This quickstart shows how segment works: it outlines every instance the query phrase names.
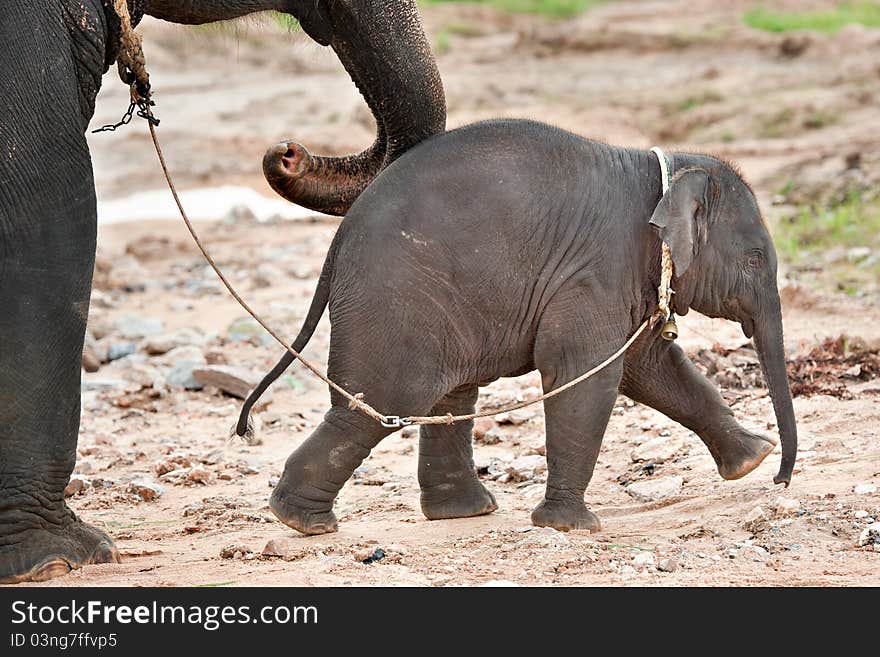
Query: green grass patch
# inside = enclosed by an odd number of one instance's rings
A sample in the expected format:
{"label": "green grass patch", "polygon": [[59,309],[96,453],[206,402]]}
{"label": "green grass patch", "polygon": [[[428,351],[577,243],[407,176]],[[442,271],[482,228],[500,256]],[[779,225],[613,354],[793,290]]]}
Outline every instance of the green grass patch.
{"label": "green grass patch", "polygon": [[434,45],[434,50],[437,55],[442,55],[446,54],[452,50],[452,39],[450,31],[446,28],[443,28],[437,32]]}
{"label": "green grass patch", "polygon": [[540,15],[552,18],[567,18],[575,16],[607,0],[482,0],[482,3],[478,0],[422,0],[423,4],[437,4],[457,2],[469,2],[473,4],[486,4],[508,12],[517,13],[524,13]]}
{"label": "green grass patch", "polygon": [[694,94],[690,95],[672,103],[667,108],[669,112],[686,112],[711,103],[719,102],[723,100],[723,96],[717,92],[712,90],[707,90]]}
{"label": "green grass patch", "polygon": [[798,268],[818,268],[814,276],[817,282],[829,283],[839,291],[854,296],[867,289],[876,288],[880,275],[880,262],[872,255],[880,252],[880,200],[864,201],[857,192],[853,192],[841,203],[831,207],[805,207],[797,214],[780,221],[773,231],[774,244],[781,258]]}
{"label": "green grass patch", "polygon": [[858,24],[870,27],[880,27],[880,2],[840,2],[835,9],[827,11],[785,12],[777,12],[761,6],[749,10],[743,17],[745,24],[753,28],[771,32],[780,33],[795,30],[811,30],[831,34],[835,33],[847,25]]}
{"label": "green grass patch", "polygon": [[284,29],[290,31],[300,31],[300,25],[296,18],[289,14],[276,11],[269,12],[272,19],[275,23]]}

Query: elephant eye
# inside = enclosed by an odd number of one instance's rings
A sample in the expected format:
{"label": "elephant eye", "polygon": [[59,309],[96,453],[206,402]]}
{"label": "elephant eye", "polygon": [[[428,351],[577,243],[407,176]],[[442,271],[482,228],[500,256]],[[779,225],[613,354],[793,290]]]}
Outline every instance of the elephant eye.
{"label": "elephant eye", "polygon": [[753,270],[760,269],[763,265],[763,256],[760,251],[752,251],[747,254],[746,262],[748,269]]}

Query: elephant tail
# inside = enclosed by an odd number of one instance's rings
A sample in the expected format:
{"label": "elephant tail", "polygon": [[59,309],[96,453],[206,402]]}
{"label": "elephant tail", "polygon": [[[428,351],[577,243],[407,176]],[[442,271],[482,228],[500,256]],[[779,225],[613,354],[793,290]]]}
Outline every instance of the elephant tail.
{"label": "elephant tail", "polygon": [[[305,348],[312,336],[329,302],[331,283],[335,262],[337,240],[334,240],[323,266],[309,310],[299,333],[290,348],[298,353]],[[246,439],[253,434],[253,426],[250,421],[250,412],[263,393],[277,380],[294,361],[295,357],[290,351],[286,351],[280,360],[260,382],[248,396],[244,403],[237,423],[234,430],[235,435]]]}

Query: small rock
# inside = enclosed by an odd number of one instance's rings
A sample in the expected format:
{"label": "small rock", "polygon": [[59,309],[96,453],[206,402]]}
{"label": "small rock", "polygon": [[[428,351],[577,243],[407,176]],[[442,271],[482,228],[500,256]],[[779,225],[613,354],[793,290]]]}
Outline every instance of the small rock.
{"label": "small rock", "polygon": [[142,480],[130,482],[128,489],[129,493],[139,496],[144,501],[149,502],[161,497],[164,493],[164,487],[154,482]]}
{"label": "small rock", "polygon": [[92,461],[84,460],[76,464],[74,471],[77,474],[85,474],[83,475],[93,474],[96,470],[94,463]]}
{"label": "small rock", "polygon": [[800,502],[796,499],[790,499],[781,497],[777,497],[774,505],[774,509],[777,515],[782,516],[789,516],[796,515],[801,507]]}
{"label": "small rock", "polygon": [[869,513],[867,511],[863,510],[856,510],[853,515],[857,519],[862,519],[868,517]]}
{"label": "small rock", "polygon": [[102,359],[99,357],[96,345],[96,341],[88,334],[84,346],[82,358],[82,368],[87,372],[93,373],[98,371],[102,363]]}
{"label": "small rock", "polygon": [[368,565],[379,561],[385,558],[386,554],[382,548],[377,548],[370,554],[365,558],[359,559],[363,564]]}
{"label": "small rock", "polygon": [[873,544],[880,544],[880,522],[874,522],[866,527],[861,533],[859,537],[858,544],[860,546],[865,546]]}
{"label": "small rock", "polygon": [[210,472],[202,468],[192,468],[187,475],[186,479],[190,482],[200,484],[206,484],[210,482],[211,476]]}
{"label": "small rock", "polygon": [[199,457],[200,462],[207,465],[214,465],[220,463],[224,460],[224,449],[218,448],[208,452]]}
{"label": "small rock", "polygon": [[128,342],[112,343],[107,350],[107,360],[111,362],[125,357],[135,353],[137,350],[137,343],[129,341]]}
{"label": "small rock", "polygon": [[204,386],[212,386],[218,388],[224,392],[240,399],[245,399],[251,390],[255,388],[261,377],[243,369],[230,366],[216,365],[206,365],[201,367],[197,367],[192,370],[192,375],[195,381]]}
{"label": "small rock", "polygon": [[869,257],[873,251],[868,247],[860,246],[847,249],[846,256],[847,261],[856,263]]}
{"label": "small rock", "polygon": [[649,551],[641,551],[633,557],[632,562],[633,566],[638,567],[644,567],[648,566],[653,567],[655,564],[655,558],[653,553]]}
{"label": "small rock", "polygon": [[83,493],[90,485],[89,481],[81,477],[72,476],[64,491],[64,495],[66,498]]}
{"label": "small rock", "polygon": [[517,426],[526,423],[534,415],[530,413],[522,410],[501,413],[495,416],[495,422],[498,424],[505,424]]}
{"label": "small rock", "polygon": [[532,527],[526,534],[526,538],[519,542],[516,546],[535,545],[545,548],[563,548],[569,546],[571,542],[570,538],[564,533],[550,527]]}
{"label": "small rock", "polygon": [[506,472],[509,476],[509,481],[518,482],[533,480],[539,474],[547,471],[547,464],[546,457],[539,455],[529,455],[520,457],[511,462],[506,468]]}
{"label": "small rock", "polygon": [[248,555],[252,555],[253,551],[247,546],[236,544],[231,544],[222,548],[220,552],[220,557],[224,559],[236,559],[247,558]]}
{"label": "small rock", "polygon": [[138,339],[161,334],[163,330],[163,323],[159,319],[143,318],[132,315],[124,315],[118,318],[114,324],[115,330],[123,339]]}
{"label": "small rock", "polygon": [[189,390],[198,390],[203,387],[193,376],[193,370],[205,366],[205,360],[201,350],[196,347],[178,347],[169,352],[165,357],[174,364],[165,377],[170,386],[179,387]]}
{"label": "small rock", "polygon": [[190,346],[202,347],[206,344],[206,339],[199,331],[189,328],[184,328],[173,332],[150,337],[145,340],[143,344],[143,348],[146,353],[152,355],[163,355],[174,349],[179,347]]}
{"label": "small rock", "polygon": [[633,462],[649,461],[650,462],[663,462],[671,459],[682,447],[682,442],[665,437],[659,437],[647,441],[634,449],[631,453],[631,458]]}
{"label": "small rock", "polygon": [[475,435],[475,440],[481,443],[485,445],[492,445],[500,443],[504,440],[503,433],[495,425],[492,428],[482,433],[480,438],[477,440]]}
{"label": "small rock", "polygon": [[285,279],[286,277],[280,269],[269,263],[263,263],[258,266],[253,278],[254,285],[258,288],[264,288],[272,286]]}
{"label": "small rock", "polygon": [[877,492],[877,485],[869,482],[867,483],[863,483],[857,484],[854,488],[854,493],[857,495],[866,495],[873,494]]}
{"label": "small rock", "polygon": [[637,500],[643,502],[650,502],[659,500],[674,496],[680,493],[684,483],[682,476],[667,476],[638,481],[630,485],[625,488],[627,493]]}
{"label": "small rock", "polygon": [[134,363],[123,372],[123,377],[128,381],[144,387],[150,387],[156,390],[163,390],[165,387],[165,379],[158,369],[149,365],[141,363]]}
{"label": "small rock", "polygon": [[671,558],[665,558],[661,559],[657,565],[657,570],[661,572],[665,572],[669,573],[674,572],[677,570],[678,565],[676,560]]}

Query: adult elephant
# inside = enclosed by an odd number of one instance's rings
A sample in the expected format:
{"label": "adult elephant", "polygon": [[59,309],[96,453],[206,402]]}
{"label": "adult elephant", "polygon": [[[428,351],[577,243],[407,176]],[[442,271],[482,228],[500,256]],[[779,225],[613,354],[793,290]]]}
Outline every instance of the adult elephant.
{"label": "adult elephant", "polygon": [[[0,583],[49,579],[86,564],[118,561],[118,553],[107,534],[79,520],[65,504],[63,493],[74,464],[80,413],[80,362],[89,304],[96,243],[96,201],[90,155],[84,135],[90,121],[102,75],[117,57],[119,23],[110,0],[6,0],[0,7],[0,309]],[[383,166],[412,144],[445,128],[445,105],[439,77],[418,19],[414,0],[128,0],[135,21],[145,14],[180,23],[198,24],[270,9],[292,14],[315,41],[333,47],[376,114],[379,131],[375,145],[360,155],[343,158],[310,158],[304,200],[314,206],[342,213]]]}

